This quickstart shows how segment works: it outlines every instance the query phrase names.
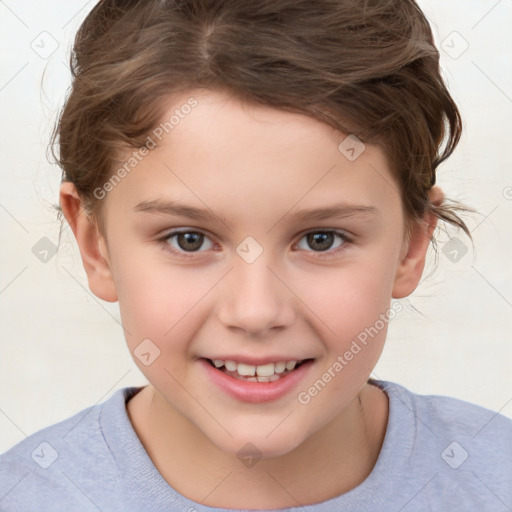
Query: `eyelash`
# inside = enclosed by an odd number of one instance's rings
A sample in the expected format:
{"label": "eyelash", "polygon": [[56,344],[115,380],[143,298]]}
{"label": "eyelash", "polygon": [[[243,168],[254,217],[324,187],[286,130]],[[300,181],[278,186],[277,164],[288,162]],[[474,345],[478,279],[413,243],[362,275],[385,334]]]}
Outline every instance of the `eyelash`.
{"label": "eyelash", "polygon": [[[323,258],[327,258],[338,255],[342,251],[346,250],[346,245],[352,243],[353,241],[344,231],[340,231],[329,229],[318,229],[308,231],[302,234],[299,241],[310,234],[316,234],[320,233],[325,234],[333,234],[339,238],[343,242],[339,247],[334,250],[318,251],[305,251],[315,253],[314,257]],[[191,233],[201,234],[208,238],[209,238],[206,234],[198,230],[188,229],[183,229],[170,232],[157,241],[163,245],[163,249],[177,256],[186,260],[194,258],[197,253],[203,252],[204,251],[182,252],[177,250],[170,246],[169,240],[180,234]]]}

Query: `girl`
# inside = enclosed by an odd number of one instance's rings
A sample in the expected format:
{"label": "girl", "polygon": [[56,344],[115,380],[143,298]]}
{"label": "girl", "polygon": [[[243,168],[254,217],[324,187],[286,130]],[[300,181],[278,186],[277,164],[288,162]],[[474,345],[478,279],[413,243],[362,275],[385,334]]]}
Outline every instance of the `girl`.
{"label": "girl", "polygon": [[369,378],[384,347],[388,323],[401,310],[398,300],[412,293],[420,281],[429,244],[439,219],[470,231],[436,185],[436,168],[454,151],[461,134],[461,116],[440,75],[439,58],[428,22],[414,1],[284,0],[241,2],[230,0],[105,0],[92,10],[76,35],[72,63],[74,82],[54,135],[63,176],[60,194],[61,209],[77,240],[91,291],[102,300],[119,303],[128,349],[150,384],[140,388],[124,388],[105,402],[29,437],[0,457],[0,506],[2,510],[300,510],[317,511],[464,510],[505,510],[512,505],[512,422],[503,416],[454,398],[418,396],[398,384]]}

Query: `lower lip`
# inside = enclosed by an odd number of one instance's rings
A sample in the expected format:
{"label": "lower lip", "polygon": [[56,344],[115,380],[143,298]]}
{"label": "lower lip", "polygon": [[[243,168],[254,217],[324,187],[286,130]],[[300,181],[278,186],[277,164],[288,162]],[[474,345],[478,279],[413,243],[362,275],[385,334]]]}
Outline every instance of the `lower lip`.
{"label": "lower lip", "polygon": [[230,376],[215,368],[206,359],[200,359],[199,361],[213,382],[222,390],[236,399],[244,402],[257,403],[268,402],[277,400],[291,391],[307,373],[312,365],[313,361],[311,360],[304,363],[290,373],[273,382],[256,382],[241,380]]}

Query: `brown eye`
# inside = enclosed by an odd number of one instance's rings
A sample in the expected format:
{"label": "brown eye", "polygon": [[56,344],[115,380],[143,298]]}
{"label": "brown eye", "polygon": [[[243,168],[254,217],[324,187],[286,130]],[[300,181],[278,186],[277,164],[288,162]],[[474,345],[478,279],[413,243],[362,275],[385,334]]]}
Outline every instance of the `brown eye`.
{"label": "brown eye", "polygon": [[205,234],[197,231],[187,230],[182,230],[180,231],[175,231],[170,233],[162,240],[167,246],[168,250],[175,253],[182,254],[184,253],[205,252],[200,250],[203,247],[205,240],[209,240],[210,246],[205,249],[209,249],[213,247],[213,243],[208,238]]}
{"label": "brown eye", "polygon": [[194,251],[200,248],[203,243],[204,237],[201,233],[191,232],[187,232],[183,233],[179,233],[176,239],[178,244],[180,248],[186,251]]}
{"label": "brown eye", "polygon": [[327,232],[323,233],[320,232],[316,233],[311,233],[307,235],[307,242],[310,247],[319,251],[324,251],[331,248],[335,238],[332,232]]}
{"label": "brown eye", "polygon": [[[330,230],[323,231],[312,231],[304,235],[296,246],[300,249],[309,252],[319,252],[317,253],[327,252],[333,254],[343,249],[343,246],[350,241],[344,233]],[[305,244],[301,243],[305,239]]]}

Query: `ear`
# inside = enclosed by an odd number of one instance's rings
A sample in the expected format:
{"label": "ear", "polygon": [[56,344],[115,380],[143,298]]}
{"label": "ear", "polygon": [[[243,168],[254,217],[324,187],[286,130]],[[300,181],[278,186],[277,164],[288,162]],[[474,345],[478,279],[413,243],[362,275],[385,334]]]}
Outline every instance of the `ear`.
{"label": "ear", "polygon": [[60,187],[60,205],[64,215],[73,232],[78,244],[83,263],[88,279],[89,288],[100,299],[110,302],[114,302],[118,300],[117,292],[111,270],[106,243],[95,224],[85,210],[74,185],[69,182],[63,182]]}
{"label": "ear", "polygon": [[[418,285],[424,269],[427,250],[431,240],[433,232],[437,225],[438,218],[430,212],[427,212],[421,221],[413,223],[411,227],[410,239],[402,252],[402,258],[395,275],[392,297],[396,299],[406,297],[412,293]],[[442,190],[436,186],[429,191],[429,197],[431,204],[440,205],[445,197]]]}

